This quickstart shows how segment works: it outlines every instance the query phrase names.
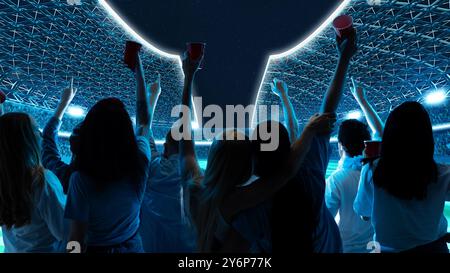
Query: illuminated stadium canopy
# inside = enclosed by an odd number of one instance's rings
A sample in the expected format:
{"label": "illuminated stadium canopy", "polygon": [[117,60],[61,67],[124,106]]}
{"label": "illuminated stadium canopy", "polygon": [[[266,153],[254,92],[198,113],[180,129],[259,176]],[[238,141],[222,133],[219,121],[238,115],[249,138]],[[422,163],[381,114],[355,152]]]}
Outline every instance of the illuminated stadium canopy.
{"label": "illuminated stadium canopy", "polygon": [[[122,61],[124,41],[129,39],[142,41],[105,6],[102,1],[81,1],[82,5],[69,5],[67,0],[56,1],[44,0],[0,0],[0,37],[3,44],[0,48],[0,88],[6,92],[11,103],[6,106],[8,110],[22,110],[32,113],[42,127],[58,102],[60,92],[67,84],[70,77],[74,76],[79,92],[73,103],[77,113],[86,110],[102,97],[119,96],[127,105],[131,115],[134,115],[135,84],[132,73],[126,68]],[[385,118],[391,109],[406,100],[416,100],[426,103],[430,92],[440,91],[442,95],[433,97],[444,101],[427,106],[434,125],[441,129],[448,129],[449,117],[448,103],[444,100],[450,93],[450,4],[448,0],[422,1],[372,1],[354,0],[343,2],[342,9],[335,12],[350,14],[359,33],[359,51],[353,60],[349,74],[363,83],[376,109]],[[283,54],[271,56],[261,88],[256,100],[257,104],[278,104],[278,98],[270,94],[269,83],[273,76],[287,81],[299,120],[302,124],[318,109],[332,76],[337,60],[333,29],[327,24],[298,46]],[[147,44],[143,58],[147,78],[152,81],[158,71],[162,76],[162,86],[164,90],[159,101],[155,116],[156,136],[161,139],[173,121],[169,112],[180,100],[182,76],[178,57],[163,52]],[[347,89],[338,112],[340,118],[344,118],[359,108]],[[448,143],[450,131],[439,132],[439,154],[449,155]],[[70,121],[63,124],[63,131],[70,131],[72,126],[80,120],[76,115],[65,117]]]}

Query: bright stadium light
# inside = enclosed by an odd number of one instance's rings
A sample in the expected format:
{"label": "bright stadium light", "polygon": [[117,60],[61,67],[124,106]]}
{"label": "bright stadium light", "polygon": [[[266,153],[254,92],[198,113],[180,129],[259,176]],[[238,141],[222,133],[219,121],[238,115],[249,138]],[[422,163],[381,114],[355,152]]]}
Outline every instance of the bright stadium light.
{"label": "bright stadium light", "polygon": [[429,105],[438,105],[442,103],[446,100],[447,96],[446,91],[443,89],[440,89],[433,91],[426,94],[425,99],[425,103]]}
{"label": "bright stadium light", "polygon": [[[126,32],[138,42],[148,49],[152,51],[156,54],[160,55],[167,58],[174,59],[177,61],[181,69],[182,65],[182,61],[180,56],[176,54],[167,52],[158,48],[152,43],[143,37],[138,33],[123,19],[120,16],[105,0],[98,0],[99,5],[120,25],[125,32]],[[196,107],[193,101],[194,120],[196,121],[192,122],[198,124],[198,117],[196,111]],[[192,126],[193,129],[199,129],[194,127],[194,123]]]}
{"label": "bright stadium light", "polygon": [[346,119],[357,119],[357,120],[361,118],[362,118],[363,115],[362,115],[361,111],[357,110],[353,110],[355,111],[351,111],[346,114]]}
{"label": "bright stadium light", "polygon": [[67,114],[71,116],[76,118],[80,118],[85,116],[85,111],[82,107],[73,105],[75,106],[69,106],[67,110]]}

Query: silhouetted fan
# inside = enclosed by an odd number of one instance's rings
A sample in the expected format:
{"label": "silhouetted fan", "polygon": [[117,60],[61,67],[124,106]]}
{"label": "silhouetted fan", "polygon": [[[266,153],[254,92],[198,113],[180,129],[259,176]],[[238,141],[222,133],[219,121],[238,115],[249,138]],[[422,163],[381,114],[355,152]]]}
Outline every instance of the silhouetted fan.
{"label": "silhouetted fan", "polygon": [[337,6],[342,1],[334,0],[262,0],[256,1],[234,0],[194,0],[190,1],[170,0],[156,0],[152,1],[140,0],[111,0],[107,2],[134,28],[156,46],[169,52],[181,53],[185,48],[185,43],[190,41],[207,43],[203,69],[197,78],[197,95],[202,95],[204,104],[217,104],[223,106],[227,104],[245,104],[254,103],[254,97],[258,88],[268,59],[269,53],[282,52],[293,47],[316,28]]}

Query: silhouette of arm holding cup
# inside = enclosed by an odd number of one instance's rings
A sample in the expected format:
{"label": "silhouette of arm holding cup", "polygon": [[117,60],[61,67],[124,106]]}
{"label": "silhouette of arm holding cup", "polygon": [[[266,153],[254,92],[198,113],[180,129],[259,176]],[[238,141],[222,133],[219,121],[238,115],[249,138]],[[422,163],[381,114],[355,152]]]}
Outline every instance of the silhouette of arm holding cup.
{"label": "silhouette of arm holding cup", "polygon": [[187,115],[180,113],[180,118],[182,122],[183,129],[183,138],[179,141],[180,149],[181,174],[184,181],[189,180],[189,177],[198,177],[200,172],[198,161],[195,150],[195,144],[192,135],[191,121],[192,103],[191,96],[192,98],[192,91],[194,79],[197,72],[203,59],[204,51],[204,45],[199,47],[193,47],[188,44],[187,50],[183,55],[183,59],[182,66],[185,78],[184,79],[184,84],[182,96],[182,107],[186,107],[189,110]]}
{"label": "silhouette of arm holding cup", "polygon": [[335,73],[329,88],[324,98],[321,109],[321,113],[329,113],[336,112],[338,106],[343,94],[345,78],[346,78],[347,72],[351,59],[357,53],[357,35],[356,30],[352,27],[351,17],[345,15],[335,18],[333,24],[337,33],[336,38],[336,42],[339,58]]}

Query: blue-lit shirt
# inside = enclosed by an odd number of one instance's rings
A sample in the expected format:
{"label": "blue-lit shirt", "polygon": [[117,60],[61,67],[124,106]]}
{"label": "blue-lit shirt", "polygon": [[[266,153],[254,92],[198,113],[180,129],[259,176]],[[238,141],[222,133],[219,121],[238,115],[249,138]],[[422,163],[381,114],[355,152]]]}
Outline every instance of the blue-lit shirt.
{"label": "blue-lit shirt", "polygon": [[[72,176],[70,182],[65,213],[66,218],[82,222],[88,223],[87,242],[88,246],[109,246],[119,244],[126,241],[136,234],[139,226],[139,213],[148,177],[147,167],[144,172],[140,177],[139,181],[133,181],[126,179],[112,183],[100,191],[95,188],[95,182],[88,176],[79,172],[75,172]],[[143,137],[137,137],[137,142],[139,149],[144,156],[147,163],[150,159],[150,151],[148,141]]]}
{"label": "blue-lit shirt", "polygon": [[303,182],[302,183],[307,184],[313,199],[312,205],[316,210],[317,215],[315,227],[313,233],[313,251],[316,253],[338,253],[343,251],[342,246],[342,242],[337,224],[326,206],[324,198],[325,194],[326,181],[325,180],[326,171],[329,163],[329,156],[331,151],[330,144],[330,135],[319,135],[314,137],[310,150],[307,155],[296,178]]}
{"label": "blue-lit shirt", "polygon": [[279,252],[294,248],[301,252],[328,253],[335,253],[342,252],[342,243],[338,227],[333,217],[327,208],[324,201],[325,189],[326,184],[325,179],[326,170],[329,162],[330,144],[329,145],[330,135],[320,135],[314,137],[311,147],[295,177],[274,196],[273,201],[272,228],[273,252]]}
{"label": "blue-lit shirt", "polygon": [[426,199],[422,200],[403,200],[396,197],[387,192],[382,188],[374,187],[373,180],[373,173],[379,161],[376,161],[365,165],[362,170],[360,183],[354,206],[355,211],[361,216],[370,217],[375,231],[375,239],[381,246],[381,251],[396,252],[411,249],[415,247],[430,243],[440,238],[446,234],[447,230],[447,221],[443,214],[444,206],[446,200],[450,200],[450,166],[438,164],[438,178],[436,183],[432,183],[428,186]]}
{"label": "blue-lit shirt", "polygon": [[152,159],[150,165],[148,184],[141,209],[141,220],[139,232],[142,238],[142,241],[145,252],[155,253],[184,252],[192,252],[196,250],[196,239],[194,231],[189,228],[189,221],[185,213],[183,198],[184,192],[182,186],[179,165],[179,155],[176,154],[166,158],[157,151],[153,138],[150,138],[150,145],[152,152]]}
{"label": "blue-lit shirt", "polygon": [[31,223],[21,227],[8,229],[3,226],[2,229],[4,244],[6,253],[40,253],[65,252],[65,248],[69,232],[69,223],[64,218],[64,207],[66,202],[66,198],[60,183],[58,179],[51,171],[45,170],[45,181],[42,187],[35,183],[33,186],[33,200],[31,214]]}
{"label": "blue-lit shirt", "polygon": [[249,242],[250,246],[249,253],[272,253],[272,245],[270,216],[271,212],[272,202],[268,200],[251,208],[242,211],[233,218],[231,225],[241,236]]}
{"label": "blue-lit shirt", "polygon": [[342,239],[344,252],[349,253],[360,253],[369,252],[367,248],[368,243],[373,240],[373,229],[370,222],[362,220],[360,216],[356,214],[353,208],[353,204],[358,190],[358,186],[360,178],[362,165],[362,156],[353,157],[343,156],[339,162],[337,170],[327,179],[327,185],[325,197],[326,205],[334,218],[339,211],[339,222],[338,224]]}

